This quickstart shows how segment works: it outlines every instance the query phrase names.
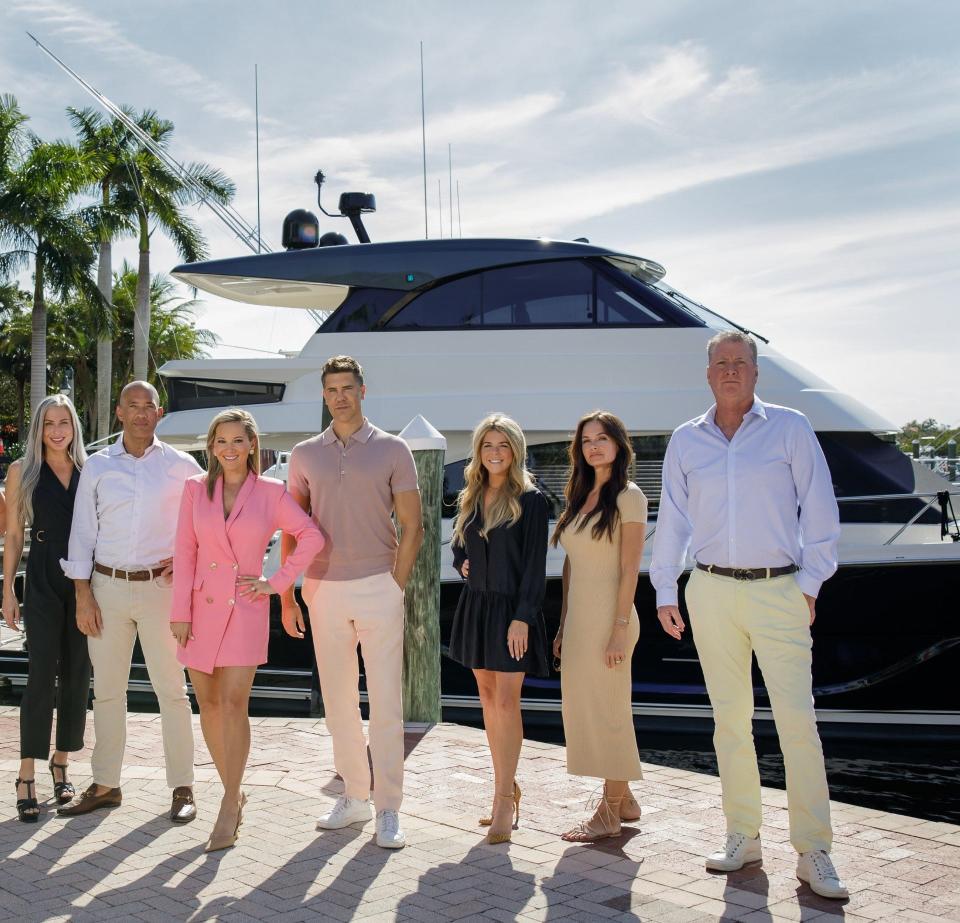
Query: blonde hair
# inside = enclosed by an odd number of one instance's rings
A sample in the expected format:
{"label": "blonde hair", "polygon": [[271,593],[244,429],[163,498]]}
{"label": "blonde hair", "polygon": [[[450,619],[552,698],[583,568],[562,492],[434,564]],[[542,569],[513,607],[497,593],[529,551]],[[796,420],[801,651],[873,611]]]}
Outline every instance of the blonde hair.
{"label": "blonde hair", "polygon": [[210,423],[207,435],[206,447],[208,462],[206,482],[208,497],[212,499],[217,479],[223,476],[223,468],[213,452],[213,447],[217,429],[221,424],[238,422],[242,424],[247,435],[253,444],[252,450],[247,458],[247,469],[256,475],[260,475],[260,452],[259,435],[255,419],[249,412],[240,408],[230,408],[217,414]]}
{"label": "blonde hair", "polygon": [[40,402],[31,420],[21,464],[21,473],[16,514],[20,523],[26,525],[31,523],[33,518],[33,494],[38,482],[44,459],[43,432],[47,410],[52,407],[63,407],[68,410],[73,428],[73,437],[67,449],[68,454],[77,470],[81,469],[87,458],[79,419],[74,406],[69,397],[63,394],[54,394],[46,397]]}
{"label": "blonde hair", "polygon": [[511,417],[495,412],[482,420],[473,431],[471,456],[464,472],[465,485],[458,495],[458,511],[453,530],[454,541],[465,548],[465,527],[476,517],[483,505],[483,491],[488,481],[488,473],[481,461],[481,448],[483,440],[488,432],[495,431],[505,436],[510,445],[513,456],[504,488],[492,504],[484,519],[482,535],[486,538],[492,530],[502,525],[514,525],[521,517],[520,495],[535,485],[526,467],[526,440],[520,427]]}

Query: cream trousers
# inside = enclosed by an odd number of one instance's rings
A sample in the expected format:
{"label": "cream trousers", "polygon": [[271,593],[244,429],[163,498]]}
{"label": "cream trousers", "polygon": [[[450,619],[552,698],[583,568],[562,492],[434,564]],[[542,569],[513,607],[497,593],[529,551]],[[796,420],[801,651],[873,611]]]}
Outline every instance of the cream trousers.
{"label": "cream trousers", "polygon": [[722,787],[722,799],[728,832],[757,837],[761,823],[761,786],[752,730],[754,700],[751,676],[751,652],[756,654],[768,694],[784,758],[791,842],[798,852],[819,849],[830,850],[832,839],[828,790],[823,757],[813,706],[811,663],[812,644],[807,603],[792,574],[767,580],[740,581],[694,569],[684,594],[713,712],[715,726],[714,741]]}
{"label": "cream trousers", "polygon": [[403,593],[389,572],[359,579],[334,581],[305,578],[301,592],[307,602],[327,725],[333,740],[335,768],[344,781],[346,797],[367,799],[371,789],[370,764],[360,716],[358,642],[363,656],[369,704],[369,746],[373,767],[375,809],[398,810],[401,806],[404,766],[404,739],[402,693],[404,613]]}
{"label": "cream trousers", "polygon": [[131,582],[94,572],[91,581],[91,588],[101,612],[103,627],[99,638],[88,637],[88,647],[94,674],[94,717],[95,743],[91,760],[93,779],[99,785],[119,787],[126,740],[126,716],[127,690],[135,641],[139,636],[148,674],[159,704],[167,783],[172,788],[192,785],[194,778],[194,746],[191,711],[183,668],[176,659],[176,641],[171,634],[169,617],[173,587],[160,585],[154,580]]}

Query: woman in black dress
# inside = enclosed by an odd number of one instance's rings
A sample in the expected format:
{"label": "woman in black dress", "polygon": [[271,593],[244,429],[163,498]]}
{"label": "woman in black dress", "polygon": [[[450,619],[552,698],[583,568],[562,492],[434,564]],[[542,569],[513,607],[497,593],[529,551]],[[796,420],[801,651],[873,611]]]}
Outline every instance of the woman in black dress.
{"label": "woman in black dress", "polygon": [[460,493],[452,543],[455,567],[467,581],[459,600],[451,631],[450,658],[473,670],[476,677],[494,769],[495,793],[492,815],[479,823],[491,826],[486,840],[491,843],[507,842],[519,813],[520,790],[514,779],[523,737],[520,695],[525,673],[546,677],[549,671],[546,632],[541,609],[544,594],[548,520],[548,505],[525,468],[526,440],[516,421],[496,413],[483,420],[474,431],[472,454],[465,471],[465,486]]}
{"label": "woman in black dress", "polygon": [[34,770],[35,759],[48,759],[54,707],[57,711],[56,749],[49,763],[56,800],[63,805],[74,797],[74,789],[66,776],[68,753],[82,750],[90,681],[90,667],[86,639],[77,627],[73,582],[64,575],[59,560],[66,558],[74,503],[80,469],[86,459],[80,426],[74,407],[66,396],[58,394],[43,398],[32,420],[23,457],[11,465],[7,477],[7,529],[3,563],[4,577],[2,607],[5,622],[12,630],[20,627],[20,609],[14,591],[14,580],[23,550],[25,526],[31,526],[31,545],[26,571],[23,620],[29,655],[29,676],[20,707],[21,758],[16,797],[19,820],[36,823],[39,813]]}

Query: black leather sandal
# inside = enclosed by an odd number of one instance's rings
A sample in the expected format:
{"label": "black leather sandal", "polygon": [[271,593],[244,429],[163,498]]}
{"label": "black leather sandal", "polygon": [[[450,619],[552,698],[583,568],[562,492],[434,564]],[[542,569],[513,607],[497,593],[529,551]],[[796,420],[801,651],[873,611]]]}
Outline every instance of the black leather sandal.
{"label": "black leather sandal", "polygon": [[[52,756],[48,765],[52,776],[54,789],[54,794],[58,804],[63,805],[69,803],[75,796],[75,789],[73,784],[67,780],[66,775],[68,764],[59,764],[54,762],[54,758]],[[55,769],[63,770],[63,781],[57,781]]]}
{"label": "black leather sandal", "polygon": [[32,796],[25,798],[18,798],[16,804],[19,820],[25,823],[37,823],[39,816],[39,805],[35,795],[34,780],[26,780],[18,777],[15,783],[17,792],[21,784],[28,786],[28,794],[33,793]]}

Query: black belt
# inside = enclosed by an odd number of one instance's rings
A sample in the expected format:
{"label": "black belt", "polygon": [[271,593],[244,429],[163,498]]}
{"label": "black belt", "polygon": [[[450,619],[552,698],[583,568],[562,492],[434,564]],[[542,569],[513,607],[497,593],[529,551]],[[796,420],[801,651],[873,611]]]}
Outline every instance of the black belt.
{"label": "black belt", "polygon": [[711,574],[723,576],[743,581],[751,581],[761,579],[768,579],[795,573],[799,568],[793,564],[781,567],[767,568],[729,568],[712,565],[707,565],[697,562],[696,567]]}
{"label": "black belt", "polygon": [[41,529],[31,529],[31,541],[42,543],[68,543],[69,539],[69,535],[50,535],[49,530]]}

